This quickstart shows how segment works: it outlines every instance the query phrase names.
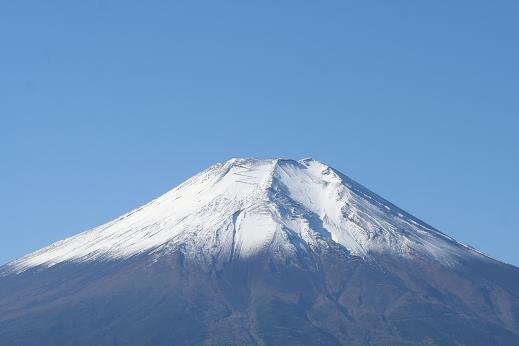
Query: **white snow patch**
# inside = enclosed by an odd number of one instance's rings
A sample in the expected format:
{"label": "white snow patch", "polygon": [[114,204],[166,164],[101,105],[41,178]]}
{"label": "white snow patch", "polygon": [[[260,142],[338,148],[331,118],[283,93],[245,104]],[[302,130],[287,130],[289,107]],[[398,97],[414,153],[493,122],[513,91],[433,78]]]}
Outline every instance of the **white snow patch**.
{"label": "white snow patch", "polygon": [[182,248],[188,258],[208,262],[216,260],[222,262],[243,258],[269,251],[280,257],[292,256],[298,251],[307,252],[309,247],[323,243],[318,240],[332,241],[341,244],[353,254],[365,257],[378,253],[410,257],[415,256],[426,257],[450,265],[459,257],[477,253],[459,244],[452,239],[388,206],[387,202],[329,167],[310,158],[299,161],[279,159],[264,160],[248,159],[233,159],[223,164],[216,164],[144,206],[103,225],[51,245],[8,264],[17,273],[36,266],[49,266],[68,261],[93,261],[101,259],[124,259],[138,254],[149,253],[158,256]]}

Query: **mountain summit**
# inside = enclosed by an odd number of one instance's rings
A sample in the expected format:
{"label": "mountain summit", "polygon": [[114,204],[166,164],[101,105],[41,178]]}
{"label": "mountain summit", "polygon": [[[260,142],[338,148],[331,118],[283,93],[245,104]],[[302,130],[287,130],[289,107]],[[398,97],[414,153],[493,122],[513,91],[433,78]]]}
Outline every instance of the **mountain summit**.
{"label": "mountain summit", "polygon": [[201,264],[220,266],[232,260],[249,258],[267,251],[276,259],[282,261],[309,256],[315,247],[339,244],[352,255],[367,259],[383,254],[407,257],[422,257],[452,265],[466,256],[481,256],[401,210],[330,167],[312,159],[297,161],[281,159],[264,160],[248,159],[232,159],[223,164],[216,164],[148,204],[101,226],[38,251],[10,264],[11,268],[19,272],[35,266],[49,266],[68,261],[82,262],[101,260],[122,259],[145,253],[156,257],[181,250],[186,258]]}
{"label": "mountain summit", "polygon": [[510,345],[519,343],[519,269],[492,259],[458,242],[400,209],[334,169],[313,159],[294,160],[280,159],[232,159],[224,163],[214,165],[149,203],[108,223],[54,244],[0,267],[0,338],[9,344],[136,345],[204,344],[299,345],[307,344],[352,345]]}

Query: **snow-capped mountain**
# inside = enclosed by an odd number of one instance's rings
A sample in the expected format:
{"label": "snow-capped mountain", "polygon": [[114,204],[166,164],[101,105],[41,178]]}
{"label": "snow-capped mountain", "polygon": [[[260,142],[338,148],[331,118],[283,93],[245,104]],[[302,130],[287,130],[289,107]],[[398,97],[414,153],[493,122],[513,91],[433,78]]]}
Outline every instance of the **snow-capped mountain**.
{"label": "snow-capped mountain", "polygon": [[233,159],[225,163],[213,166],[148,204],[101,226],[55,244],[8,265],[19,272],[38,265],[48,266],[67,261],[93,261],[101,259],[122,259],[143,253],[160,256],[182,248],[189,259],[208,264],[222,264],[237,258],[245,259],[267,250],[275,257],[284,259],[310,253],[313,247],[332,242],[342,245],[353,255],[368,259],[374,252],[411,258],[416,256],[425,257],[450,265],[455,265],[457,258],[477,255],[445,235],[409,215],[328,166],[311,159],[297,161],[278,159],[269,160]]}
{"label": "snow-capped mountain", "polygon": [[496,261],[458,242],[400,209],[332,168],[312,159],[296,161],[283,159],[231,159],[225,163],[214,165],[149,203],[108,223],[46,247],[0,268],[0,340],[9,340],[8,344],[223,344],[443,344],[519,344],[519,269]]}

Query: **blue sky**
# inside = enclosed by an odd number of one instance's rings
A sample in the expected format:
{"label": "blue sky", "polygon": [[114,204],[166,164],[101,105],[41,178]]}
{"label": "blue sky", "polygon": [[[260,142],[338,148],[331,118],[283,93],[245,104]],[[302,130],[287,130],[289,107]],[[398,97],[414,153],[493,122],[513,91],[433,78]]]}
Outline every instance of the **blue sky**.
{"label": "blue sky", "polygon": [[519,1],[355,1],[257,1],[149,1],[41,1],[27,2],[5,1],[0,4],[0,264],[108,220],[154,198],[209,165],[236,156],[304,158],[310,156],[331,165],[440,230],[499,259],[519,266],[519,230],[515,219],[519,214],[519,135],[519,44]]}

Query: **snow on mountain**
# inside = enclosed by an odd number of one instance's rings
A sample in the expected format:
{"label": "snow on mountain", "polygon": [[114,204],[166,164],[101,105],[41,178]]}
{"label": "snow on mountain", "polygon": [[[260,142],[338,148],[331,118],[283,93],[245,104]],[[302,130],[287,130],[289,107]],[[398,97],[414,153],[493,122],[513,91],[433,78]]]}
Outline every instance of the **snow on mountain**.
{"label": "snow on mountain", "polygon": [[33,253],[0,268],[0,344],[21,345],[331,345],[519,345],[519,269],[491,259],[459,243],[403,211],[332,168],[311,159],[297,161],[281,159],[233,159],[223,164],[216,164],[151,202],[113,221]]}
{"label": "snow on mountain", "polygon": [[49,267],[62,262],[78,262],[122,259],[145,253],[156,256],[181,250],[188,259],[204,264],[220,265],[238,258],[242,259],[265,252],[280,260],[296,256],[305,256],[311,248],[340,244],[352,254],[369,260],[378,254],[411,257],[416,256],[451,266],[465,256],[482,256],[406,213],[337,171],[313,159],[306,159],[298,161],[279,159],[260,160],[256,159],[232,159],[224,163],[214,165],[149,203],[108,223],[56,243],[8,264],[9,271],[21,272],[36,266]]}

